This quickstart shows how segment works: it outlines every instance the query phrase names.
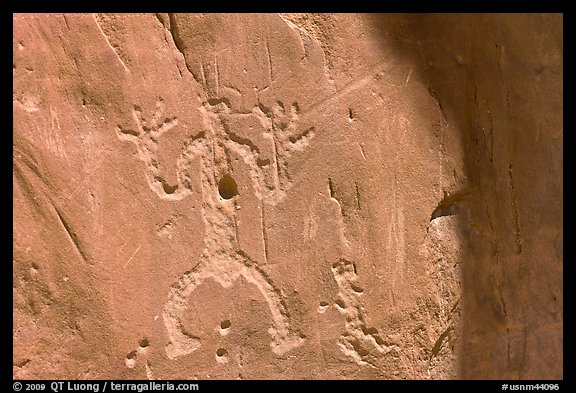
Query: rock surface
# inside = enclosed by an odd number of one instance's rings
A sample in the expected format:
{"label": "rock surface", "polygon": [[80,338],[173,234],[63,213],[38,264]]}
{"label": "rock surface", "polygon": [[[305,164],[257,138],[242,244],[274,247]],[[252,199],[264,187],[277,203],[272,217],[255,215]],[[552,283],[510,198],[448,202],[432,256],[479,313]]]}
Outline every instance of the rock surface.
{"label": "rock surface", "polygon": [[32,15],[14,15],[13,105],[14,247],[13,260],[14,378],[121,379],[329,379],[562,378],[562,17],[555,15],[468,15],[210,14]]}

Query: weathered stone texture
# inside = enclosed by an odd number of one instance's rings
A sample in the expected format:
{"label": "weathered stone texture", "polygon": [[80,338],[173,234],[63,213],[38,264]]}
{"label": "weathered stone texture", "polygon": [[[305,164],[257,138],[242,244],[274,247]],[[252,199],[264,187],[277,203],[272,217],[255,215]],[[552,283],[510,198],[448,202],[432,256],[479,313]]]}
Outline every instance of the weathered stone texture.
{"label": "weathered stone texture", "polygon": [[486,15],[188,14],[52,15],[14,14],[13,60],[14,286],[14,378],[206,379],[351,378],[416,379],[467,378],[562,378],[562,17],[554,15]]}

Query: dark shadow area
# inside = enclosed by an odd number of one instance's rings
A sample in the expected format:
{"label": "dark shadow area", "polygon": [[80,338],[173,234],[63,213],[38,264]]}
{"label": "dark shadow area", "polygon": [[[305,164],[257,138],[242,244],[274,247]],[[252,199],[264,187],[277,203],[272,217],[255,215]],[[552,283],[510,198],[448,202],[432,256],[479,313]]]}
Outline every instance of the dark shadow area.
{"label": "dark shadow area", "polygon": [[563,18],[561,14],[393,14],[369,16],[377,33],[382,35],[382,44],[393,45],[395,51],[414,65],[414,77],[424,84],[436,100],[461,141],[465,152],[465,170],[472,192],[464,198],[456,213],[460,219],[464,244],[462,263],[463,308],[460,344],[460,377],[464,379],[559,379],[563,378],[563,137]]}

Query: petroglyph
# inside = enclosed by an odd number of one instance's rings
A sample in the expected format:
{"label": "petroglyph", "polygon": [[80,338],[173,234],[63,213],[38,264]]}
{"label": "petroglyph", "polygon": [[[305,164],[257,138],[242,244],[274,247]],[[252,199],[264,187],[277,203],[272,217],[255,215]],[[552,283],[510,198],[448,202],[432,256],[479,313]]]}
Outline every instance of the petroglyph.
{"label": "petroglyph", "polygon": [[[360,297],[364,294],[364,289],[357,283],[358,273],[356,263],[348,256],[352,254],[351,246],[345,235],[345,226],[342,209],[342,205],[336,197],[337,189],[332,178],[327,178],[327,192],[332,203],[337,206],[336,214],[339,237],[339,248],[342,256],[331,266],[331,270],[338,287],[338,292],[333,304],[345,318],[345,329],[338,341],[338,345],[343,353],[358,365],[369,365],[375,368],[377,360],[394,350],[398,350],[397,345],[388,345],[378,334],[378,330],[373,327],[369,327],[366,321]],[[324,313],[328,302],[321,302],[317,312]],[[359,192],[356,184],[356,197],[359,201]]]}
{"label": "petroglyph", "polygon": [[137,349],[129,352],[126,356],[125,361],[126,367],[130,369],[134,369],[138,365],[141,360],[144,361],[144,366],[147,379],[152,380],[154,379],[150,362],[148,359],[150,342],[147,338],[143,338],[139,340]]}
{"label": "petroglyph", "polygon": [[386,345],[385,341],[379,336],[376,328],[367,326],[361,304],[360,297],[364,291],[356,282],[357,278],[357,268],[355,263],[344,258],[341,258],[332,265],[332,272],[338,285],[339,291],[335,303],[336,307],[345,317],[345,331],[340,337],[338,343],[343,353],[360,365],[370,365],[374,367],[377,359],[385,355],[398,347],[394,345]]}
{"label": "petroglyph", "polygon": [[[292,103],[289,109],[285,109],[285,105],[279,101],[268,107],[260,103],[248,114],[235,114],[231,112],[224,100],[212,107],[208,114],[215,127],[223,127],[226,147],[242,156],[250,169],[250,174],[255,187],[256,196],[263,202],[274,205],[281,202],[285,197],[292,184],[287,162],[295,152],[304,150],[315,136],[315,131],[314,127],[299,129],[298,121],[301,114],[297,103]],[[263,139],[268,142],[267,150],[271,150],[267,155],[260,151],[262,150],[248,139],[240,137],[235,129],[235,124],[239,124],[246,117],[257,119],[261,129]]]}
{"label": "petroglyph", "polygon": [[[289,316],[281,291],[266,274],[239,245],[237,232],[236,201],[240,197],[233,176],[231,153],[241,156],[249,169],[255,195],[262,203],[276,204],[283,200],[291,184],[288,168],[288,161],[293,152],[303,150],[314,136],[314,128],[299,130],[297,126],[299,111],[297,103],[293,103],[286,112],[283,103],[277,102],[271,109],[260,104],[250,113],[232,113],[225,99],[207,101],[199,110],[205,128],[187,139],[177,162],[177,185],[171,185],[161,176],[157,157],[159,137],[179,124],[177,117],[163,118],[164,106],[163,100],[159,100],[150,119],[144,117],[141,108],[135,105],[132,114],[137,130],[118,127],[117,134],[120,139],[135,143],[138,149],[138,158],[145,163],[145,174],[148,185],[162,200],[179,201],[192,194],[192,182],[188,172],[197,158],[200,162],[200,180],[202,195],[202,214],[205,228],[204,249],[198,262],[193,269],[184,273],[172,287],[163,311],[163,318],[169,340],[166,350],[167,355],[171,360],[191,353],[201,347],[201,338],[191,335],[182,324],[181,319],[188,306],[188,300],[196,288],[207,278],[212,278],[225,288],[231,288],[240,276],[258,288],[265,300],[271,313],[272,325],[269,331],[272,338],[271,347],[275,354],[281,355],[303,343],[303,335],[291,330]],[[264,153],[265,147],[259,147],[239,130],[234,129],[234,124],[242,124],[243,120],[260,126],[263,139],[269,141],[268,156]],[[218,361],[223,361],[225,356],[217,356]]]}
{"label": "petroglyph", "polygon": [[[145,171],[145,175],[149,186],[161,199],[174,201],[181,200],[191,194],[190,186],[190,179],[186,176],[185,171],[181,171],[179,166],[178,177],[178,185],[174,186],[168,184],[166,180],[161,176],[157,157],[158,147],[158,138],[166,132],[178,125],[177,117],[160,119],[164,112],[164,104],[162,99],[157,102],[155,111],[149,121],[142,114],[141,108],[136,105],[133,107],[132,114],[133,119],[137,127],[136,130],[123,128],[118,125],[117,132],[118,137],[122,140],[129,141],[136,144],[138,151],[138,158],[146,164]],[[178,160],[178,165],[181,166],[182,161],[192,148],[193,143],[188,143],[182,157]]]}

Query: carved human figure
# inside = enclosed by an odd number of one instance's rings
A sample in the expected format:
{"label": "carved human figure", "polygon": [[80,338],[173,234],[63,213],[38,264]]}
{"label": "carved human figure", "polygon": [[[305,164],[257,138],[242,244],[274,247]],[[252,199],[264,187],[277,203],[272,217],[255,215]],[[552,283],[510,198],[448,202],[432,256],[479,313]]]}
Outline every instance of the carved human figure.
{"label": "carved human figure", "polygon": [[[281,292],[267,275],[249,255],[241,249],[237,236],[235,198],[233,194],[223,198],[218,191],[218,181],[230,174],[230,152],[242,156],[249,169],[256,196],[262,203],[275,204],[281,201],[291,184],[286,163],[293,151],[303,149],[314,136],[314,128],[298,133],[299,108],[295,102],[286,110],[283,103],[277,102],[270,108],[260,104],[249,113],[232,113],[225,99],[205,103],[199,110],[205,127],[186,141],[177,162],[177,185],[170,186],[160,174],[157,157],[159,138],[178,124],[178,118],[164,118],[164,105],[162,100],[158,101],[155,113],[148,119],[144,117],[140,108],[136,105],[132,113],[137,130],[117,128],[118,138],[137,144],[139,159],[146,164],[146,177],[149,187],[161,198],[167,200],[181,200],[192,194],[192,182],[189,171],[195,159],[200,161],[201,206],[205,229],[204,248],[198,264],[192,269],[184,273],[172,287],[163,311],[163,318],[169,340],[166,350],[167,356],[172,359],[192,353],[200,347],[201,339],[187,332],[182,324],[182,318],[192,293],[206,278],[213,278],[225,288],[232,287],[240,276],[257,287],[268,305],[273,323],[269,331],[272,339],[271,346],[274,353],[281,355],[303,343],[303,336],[291,329],[290,322]],[[269,141],[271,153],[265,158],[252,141],[239,138],[230,130],[229,124],[246,116],[256,119],[261,126],[263,137]]]}

